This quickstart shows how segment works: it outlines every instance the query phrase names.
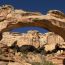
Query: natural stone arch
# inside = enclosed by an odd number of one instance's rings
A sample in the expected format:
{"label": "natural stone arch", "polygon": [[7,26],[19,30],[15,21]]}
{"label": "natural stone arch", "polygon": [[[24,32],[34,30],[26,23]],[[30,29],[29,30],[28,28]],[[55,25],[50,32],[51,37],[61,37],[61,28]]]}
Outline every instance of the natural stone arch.
{"label": "natural stone arch", "polygon": [[48,30],[55,33],[61,35],[65,40],[65,14],[61,13],[61,12],[56,10],[50,11],[45,15],[42,14],[37,12],[28,12],[21,10],[11,9],[13,8],[7,5],[5,6],[0,8],[0,12],[1,10],[0,14],[1,18],[0,19],[0,32],[2,33],[6,31],[8,31],[12,29],[21,27],[30,26],[36,26],[47,29]]}

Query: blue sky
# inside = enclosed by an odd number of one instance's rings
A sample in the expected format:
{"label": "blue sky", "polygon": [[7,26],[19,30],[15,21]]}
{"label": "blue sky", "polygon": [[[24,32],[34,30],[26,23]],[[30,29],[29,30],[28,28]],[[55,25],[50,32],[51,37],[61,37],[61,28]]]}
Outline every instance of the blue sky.
{"label": "blue sky", "polygon": [[[17,9],[21,9],[29,11],[35,11],[42,12],[40,13],[46,14],[48,10],[55,10],[53,9],[58,10],[59,10],[65,13],[65,0],[0,0],[0,6],[3,5],[8,4],[13,6]],[[47,32],[47,30],[41,28],[35,27],[30,27],[26,28],[21,28],[13,30],[13,31],[22,32],[26,32],[26,31],[31,29],[40,30],[38,31],[45,33],[43,32]]]}

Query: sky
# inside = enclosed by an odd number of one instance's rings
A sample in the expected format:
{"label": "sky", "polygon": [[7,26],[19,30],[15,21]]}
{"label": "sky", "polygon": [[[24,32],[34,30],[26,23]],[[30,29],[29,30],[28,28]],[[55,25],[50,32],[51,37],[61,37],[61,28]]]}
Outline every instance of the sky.
{"label": "sky", "polygon": [[[53,10],[59,10],[65,13],[65,0],[0,0],[0,6],[7,4],[10,5],[14,6],[15,9],[21,9],[29,11],[30,11],[36,12],[34,11],[38,12],[42,12],[40,13],[45,14],[48,12],[46,11]],[[37,27],[23,27],[25,28],[20,28],[12,30],[12,31],[17,32],[26,32],[28,30],[32,30],[30,29],[34,30],[38,30],[38,31],[43,33],[48,32],[48,30]]]}

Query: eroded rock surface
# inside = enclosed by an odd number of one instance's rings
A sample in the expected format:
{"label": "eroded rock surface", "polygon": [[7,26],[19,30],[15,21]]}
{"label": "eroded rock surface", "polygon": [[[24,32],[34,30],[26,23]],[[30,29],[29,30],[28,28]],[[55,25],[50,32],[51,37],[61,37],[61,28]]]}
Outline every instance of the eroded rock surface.
{"label": "eroded rock surface", "polygon": [[[59,44],[57,45],[61,48],[65,48],[64,44],[65,45],[64,39],[60,36],[52,32],[44,33],[46,34],[40,33],[39,32],[35,30],[31,30],[26,33],[18,33],[14,32],[16,33],[8,32],[4,32],[2,37],[3,37],[1,41],[0,42],[0,43],[4,44],[8,46],[12,46],[15,42],[18,46],[18,47],[22,47],[24,45],[30,45],[31,47],[31,45],[35,47],[36,48],[41,48],[45,49],[46,51],[50,51],[54,50],[57,44]],[[44,47],[45,47],[46,48],[44,48]]]}
{"label": "eroded rock surface", "polygon": [[0,32],[8,31],[14,28],[22,27],[27,26],[36,26],[40,27],[45,28],[48,30],[60,35],[65,39],[65,33],[64,35],[65,31],[65,14],[57,10],[53,10],[49,11],[46,15],[44,15],[38,12],[28,12],[21,10],[14,9],[12,6],[7,5],[5,6],[0,7]]}
{"label": "eroded rock surface", "polygon": [[[60,11],[56,10],[52,10],[48,11],[49,12],[45,15],[42,14],[38,12],[33,12],[25,11],[20,9],[18,10],[19,9],[14,9],[13,7],[9,5],[4,5],[6,6],[1,6],[0,9],[0,64],[3,65],[7,64],[8,65],[34,65],[34,63],[38,64],[39,65],[44,63],[45,61],[46,60],[51,61],[56,64],[59,65],[63,65],[65,61],[65,14]],[[32,30],[28,31],[25,33],[10,32],[12,29],[21,27],[25,27],[27,26],[35,26],[39,27],[44,28],[50,31],[50,32],[44,34],[39,32],[35,30]],[[23,55],[22,51],[29,51],[28,53],[24,54]],[[37,53],[33,51],[37,51],[39,53]],[[43,55],[47,54],[46,55],[46,56]]]}

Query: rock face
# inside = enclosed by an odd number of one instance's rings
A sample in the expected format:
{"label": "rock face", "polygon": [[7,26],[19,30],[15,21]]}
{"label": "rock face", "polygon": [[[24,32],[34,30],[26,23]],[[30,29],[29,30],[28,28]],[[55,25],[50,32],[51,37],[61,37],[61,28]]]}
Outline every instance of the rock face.
{"label": "rock face", "polygon": [[65,14],[61,12],[56,10],[52,10],[50,11],[45,15],[42,14],[37,12],[28,12],[21,10],[14,9],[12,6],[7,5],[5,6],[0,7],[0,32],[8,31],[14,28],[22,27],[27,26],[36,26],[44,28],[55,33],[61,35],[65,40],[65,33],[64,35],[65,31]]}
{"label": "rock face", "polygon": [[[34,63],[38,64],[39,65],[43,64],[44,65],[43,62],[46,62],[43,59],[51,61],[56,64],[60,65],[64,64],[65,65],[64,61],[65,63],[65,14],[57,10],[55,10],[47,11],[49,12],[45,15],[44,15],[38,12],[29,12],[21,10],[15,9],[11,6],[9,5],[4,5],[6,6],[1,6],[0,9],[0,64],[3,65],[7,64],[8,65],[34,65]],[[27,26],[35,26],[39,27],[44,28],[50,31],[50,32],[44,34],[39,32],[36,30],[31,30],[26,32],[26,33],[10,32],[12,29],[21,27],[25,27]],[[23,54],[22,51],[30,51],[27,54]],[[39,53],[36,53],[35,54],[34,50],[37,50],[35,51]],[[48,56],[44,56],[45,54]],[[44,55],[43,54],[44,52]]]}
{"label": "rock face", "polygon": [[4,32],[2,37],[3,37],[1,41],[0,42],[0,43],[4,44],[8,46],[12,46],[17,40],[17,44],[19,48],[20,47],[24,45],[31,45],[35,47],[36,48],[41,48],[42,46],[43,50],[45,46],[45,51],[50,51],[54,50],[57,44],[58,44],[60,48],[65,48],[64,45],[65,44],[64,39],[60,36],[52,32],[49,32],[44,34],[39,32],[35,30],[31,30],[26,33],[18,33],[14,32],[16,33],[8,32]]}

